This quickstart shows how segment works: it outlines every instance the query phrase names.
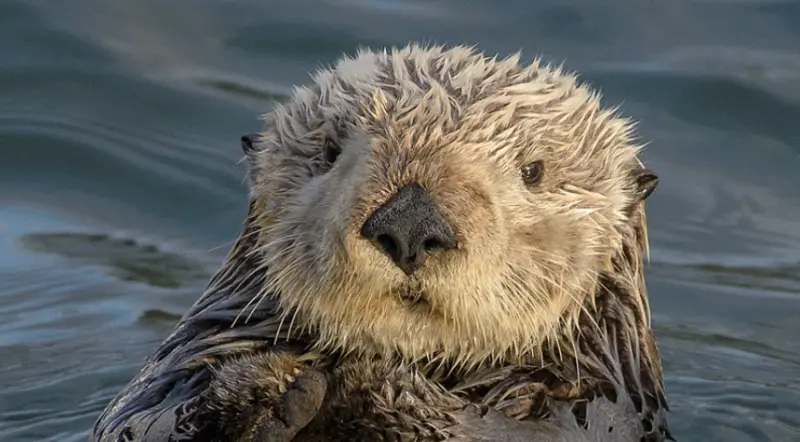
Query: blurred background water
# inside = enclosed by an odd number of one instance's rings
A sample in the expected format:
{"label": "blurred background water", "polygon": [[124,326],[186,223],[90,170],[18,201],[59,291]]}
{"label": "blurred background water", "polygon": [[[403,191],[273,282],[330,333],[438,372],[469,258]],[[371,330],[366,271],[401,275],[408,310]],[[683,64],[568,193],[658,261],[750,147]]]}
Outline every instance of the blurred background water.
{"label": "blurred background water", "polygon": [[0,442],[81,441],[106,403],[126,383],[198,295],[238,231],[246,207],[239,135],[261,128],[257,117],[316,69],[359,46],[401,45],[409,41],[477,44],[485,51],[505,55],[521,49],[526,60],[539,55],[575,70],[603,92],[605,101],[640,121],[640,136],[650,142],[643,157],[661,175],[661,184],[648,204],[653,258],[648,274],[654,320],[665,368],[673,431],[680,441],[800,441],[800,172],[800,1],[496,0],[294,0],[288,1],[160,0],[0,0]]}

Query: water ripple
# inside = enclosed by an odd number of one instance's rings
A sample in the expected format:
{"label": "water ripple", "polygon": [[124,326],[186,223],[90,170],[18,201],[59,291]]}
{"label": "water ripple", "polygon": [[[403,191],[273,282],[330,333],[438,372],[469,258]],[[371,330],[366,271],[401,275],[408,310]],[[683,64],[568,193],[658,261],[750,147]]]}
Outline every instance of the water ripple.
{"label": "water ripple", "polygon": [[198,295],[237,232],[247,206],[238,136],[262,127],[257,115],[291,92],[291,86],[308,80],[308,73],[363,44],[401,44],[413,40],[435,43],[477,43],[485,51],[506,54],[523,48],[523,58],[538,55],[577,71],[603,91],[604,100],[638,120],[647,164],[659,173],[662,182],[647,206],[653,262],[648,268],[648,284],[673,416],[670,422],[679,441],[800,441],[800,322],[800,173],[800,11],[796,2],[772,0],[702,0],[681,2],[521,0],[503,2],[444,0],[431,3],[414,0],[300,0],[273,2],[199,0],[188,3],[145,0],[139,2],[12,0],[0,3],[0,333],[0,441],[84,441],[97,414],[135,372]]}
{"label": "water ripple", "polygon": [[[89,119],[74,115],[66,117],[36,113],[20,109],[6,108],[0,118],[0,133],[11,134],[34,135],[38,138],[53,138],[72,143],[77,148],[91,151],[84,154],[77,153],[73,150],[63,154],[63,148],[58,148],[59,142],[37,147],[25,152],[4,150],[0,155],[0,160],[6,164],[28,157],[30,167],[42,165],[41,158],[47,158],[48,162],[57,163],[59,153],[66,159],[66,155],[81,155],[88,158],[111,157],[97,161],[122,163],[127,168],[137,168],[149,174],[157,175],[159,179],[173,181],[214,194],[222,195],[231,194],[231,189],[220,188],[220,176],[231,177],[231,155],[225,155],[224,150],[203,146],[209,142],[187,134],[182,138],[174,134],[160,133],[152,127],[148,132],[133,132],[130,127],[111,124],[106,121]],[[229,144],[235,146],[233,139]],[[42,171],[37,166],[36,171]]]}

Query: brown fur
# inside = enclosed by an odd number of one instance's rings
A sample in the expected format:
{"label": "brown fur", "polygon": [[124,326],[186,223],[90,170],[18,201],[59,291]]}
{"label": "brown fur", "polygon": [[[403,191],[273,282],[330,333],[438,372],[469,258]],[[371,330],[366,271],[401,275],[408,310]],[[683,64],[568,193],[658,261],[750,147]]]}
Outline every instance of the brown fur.
{"label": "brown fur", "polygon": [[[647,243],[642,190],[636,179],[641,168],[630,122],[601,106],[597,95],[570,74],[538,62],[521,67],[516,56],[501,60],[489,59],[471,49],[413,46],[381,52],[362,51],[315,75],[313,85],[297,89],[292,99],[269,113],[257,144],[248,149],[251,190],[250,212],[241,237],[206,292],[131,385],[108,408],[95,427],[96,438],[105,440],[151,415],[154,409],[182,408],[182,413],[207,417],[234,409],[263,410],[230,426],[234,440],[260,440],[255,428],[274,418],[297,373],[326,373],[325,402],[312,423],[292,430],[299,440],[442,440],[459,424],[458,413],[469,404],[482,404],[521,421],[547,419],[556,403],[567,403],[581,422],[581,401],[624,394],[634,405],[647,435],[657,441],[667,435],[660,359],[652,333],[642,265]],[[457,234],[459,249],[433,255],[417,273],[408,278],[358,232],[365,219],[400,187],[411,182],[422,184]],[[544,179],[534,188],[524,186],[519,168],[537,159],[544,164]],[[334,163],[324,161],[324,139],[334,140],[343,150]]]}

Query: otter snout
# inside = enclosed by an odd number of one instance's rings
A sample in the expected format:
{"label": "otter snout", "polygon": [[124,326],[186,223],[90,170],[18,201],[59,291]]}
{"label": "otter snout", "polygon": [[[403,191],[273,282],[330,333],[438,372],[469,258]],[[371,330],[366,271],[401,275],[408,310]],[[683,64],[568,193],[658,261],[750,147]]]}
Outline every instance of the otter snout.
{"label": "otter snout", "polygon": [[387,254],[402,271],[410,276],[424,265],[428,254],[438,249],[446,250],[456,248],[458,244],[454,230],[441,214],[425,189],[416,182],[403,187],[372,213],[363,224],[360,230],[361,235],[372,242],[375,247]]}

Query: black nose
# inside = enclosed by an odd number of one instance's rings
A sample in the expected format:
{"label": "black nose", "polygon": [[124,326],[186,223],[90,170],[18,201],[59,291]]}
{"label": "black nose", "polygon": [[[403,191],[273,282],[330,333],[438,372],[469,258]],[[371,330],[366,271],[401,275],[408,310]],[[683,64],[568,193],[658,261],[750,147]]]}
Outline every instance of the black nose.
{"label": "black nose", "polygon": [[375,246],[389,255],[396,265],[408,275],[412,274],[424,264],[428,253],[436,249],[452,249],[458,247],[454,231],[440,213],[424,188],[417,184],[409,184],[400,189],[387,201],[373,212],[361,227],[361,235],[372,241]]}

